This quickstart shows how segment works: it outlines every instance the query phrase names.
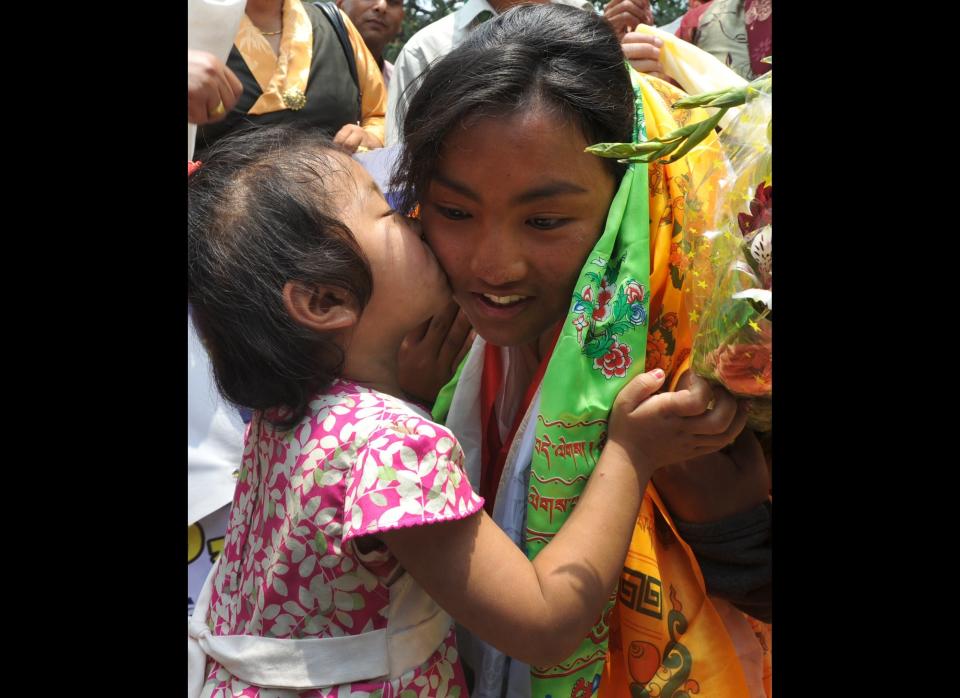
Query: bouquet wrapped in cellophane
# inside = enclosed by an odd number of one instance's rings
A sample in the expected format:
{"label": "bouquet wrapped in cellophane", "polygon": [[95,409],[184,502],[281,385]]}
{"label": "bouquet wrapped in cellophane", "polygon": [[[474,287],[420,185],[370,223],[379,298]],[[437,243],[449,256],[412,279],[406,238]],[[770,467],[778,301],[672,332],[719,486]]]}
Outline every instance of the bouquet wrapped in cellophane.
{"label": "bouquet wrapped in cellophane", "polygon": [[758,431],[770,431],[772,418],[772,156],[770,140],[772,80],[767,80],[750,90],[738,115],[720,135],[719,144],[723,157],[714,159],[717,167],[724,168],[711,201],[694,200],[700,193],[691,188],[686,204],[690,223],[685,227],[683,247],[692,257],[684,281],[693,332],[692,365],[695,372],[724,386],[737,397],[751,398],[748,407],[748,426]]}
{"label": "bouquet wrapped in cellophane", "polygon": [[[670,156],[666,161],[673,162],[695,148],[704,150],[697,155],[710,157],[714,169],[687,191],[681,251],[687,257],[683,284],[693,336],[691,363],[695,372],[723,386],[738,398],[748,398],[748,426],[760,432],[770,431],[772,419],[772,171],[771,126],[772,70],[748,85],[685,98],[675,103],[673,108],[718,107],[718,111],[705,121],[691,124],[664,137],[639,144],[599,144],[587,149],[597,155],[620,158],[622,162],[649,162]],[[736,110],[717,140],[707,138],[730,109]]]}

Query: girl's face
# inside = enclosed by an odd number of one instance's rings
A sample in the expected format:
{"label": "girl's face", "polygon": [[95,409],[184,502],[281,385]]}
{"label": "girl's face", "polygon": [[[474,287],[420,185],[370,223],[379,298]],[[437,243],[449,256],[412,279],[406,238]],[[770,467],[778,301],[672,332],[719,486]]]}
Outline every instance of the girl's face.
{"label": "girl's face", "polygon": [[463,129],[456,129],[444,140],[442,157],[421,201],[421,217],[428,240],[448,275],[454,296],[482,338],[500,347],[534,343],[568,313],[573,288],[586,257],[601,234],[615,190],[615,179],[599,158],[582,152],[589,145],[577,127],[541,107],[514,116],[482,119]]}
{"label": "girl's face", "polygon": [[372,177],[356,160],[343,156],[349,175],[339,196],[341,220],[350,228],[369,263],[373,278],[373,293],[361,316],[361,323],[374,324],[381,335],[388,336],[405,333],[444,308],[450,299],[450,288],[434,254],[424,240],[420,224],[399,214],[390,207]]}

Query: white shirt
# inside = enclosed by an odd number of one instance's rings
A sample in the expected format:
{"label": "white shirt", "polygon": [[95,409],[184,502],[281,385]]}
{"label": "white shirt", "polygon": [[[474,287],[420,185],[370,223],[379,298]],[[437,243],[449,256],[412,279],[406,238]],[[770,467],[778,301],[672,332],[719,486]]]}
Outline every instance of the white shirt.
{"label": "white shirt", "polygon": [[[461,8],[418,31],[404,46],[397,57],[388,91],[388,100],[385,137],[387,146],[396,144],[402,131],[402,122],[399,118],[398,109],[405,112],[414,92],[403,93],[433,61],[440,59],[461,43],[487,16],[481,17],[484,13],[499,14],[487,0],[468,0]],[[588,0],[551,0],[557,4],[568,5],[596,13],[594,6]]]}
{"label": "white shirt", "polygon": [[188,321],[188,526],[231,503],[236,483],[234,472],[239,470],[242,459],[244,424],[239,412],[221,399],[216,390],[209,359],[190,320]]}
{"label": "white shirt", "polygon": [[672,34],[676,34],[677,30],[678,30],[682,20],[684,14],[682,14],[673,21],[663,26],[657,27],[659,29],[668,33]]}
{"label": "white shirt", "polygon": [[388,90],[393,73],[394,69],[394,64],[384,59],[383,64],[381,71],[383,77],[384,83]]}
{"label": "white shirt", "polygon": [[235,474],[239,472],[242,456],[245,425],[238,411],[223,401],[216,392],[209,359],[189,318],[188,321],[188,611],[189,615],[211,568],[222,547],[228,521],[228,514],[236,483]]}

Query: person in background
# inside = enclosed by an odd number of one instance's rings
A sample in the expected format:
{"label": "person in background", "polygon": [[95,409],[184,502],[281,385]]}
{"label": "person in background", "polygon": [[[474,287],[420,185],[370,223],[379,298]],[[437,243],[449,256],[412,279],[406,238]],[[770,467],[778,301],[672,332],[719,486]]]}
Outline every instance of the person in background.
{"label": "person in background", "polygon": [[337,5],[351,20],[359,32],[380,69],[385,84],[388,90],[394,66],[384,58],[383,53],[387,45],[400,34],[404,17],[403,0],[337,0]]}
{"label": "person in background", "polygon": [[632,32],[638,24],[654,25],[654,17],[648,0],[611,0],[604,7],[603,15],[612,25],[619,40],[625,57],[635,70],[657,77],[664,80],[669,80],[665,73],[659,59],[659,52],[662,42],[658,38]]}
{"label": "person in background", "polygon": [[204,582],[223,547],[230,504],[233,496],[242,456],[245,416],[233,406],[223,401],[216,392],[209,358],[190,319],[188,319],[188,450],[188,596],[187,607],[188,617],[192,614]]}
{"label": "person in background", "polygon": [[200,125],[217,122],[225,118],[227,111],[232,110],[244,90],[236,75],[220,59],[208,52],[188,49],[188,123]]}
{"label": "person in background", "polygon": [[[223,120],[199,126],[196,146],[198,158],[222,136],[248,125],[268,125],[293,122],[312,125],[349,151],[382,147],[386,102],[386,89],[376,61],[350,19],[341,10],[336,14],[342,21],[351,51],[349,56],[333,23],[318,6],[298,0],[248,0],[226,65],[240,81],[243,89],[234,107],[228,112],[224,103],[221,107],[227,115]],[[351,69],[351,62],[355,65],[356,80]]]}
{"label": "person in background", "polygon": [[611,24],[620,40],[631,29],[640,24],[654,25],[654,17],[648,0],[611,0],[604,7],[603,15]]}
{"label": "person in background", "polygon": [[761,61],[772,54],[772,0],[712,0],[695,7],[691,4],[691,8],[684,16],[676,35],[714,56],[746,80],[752,80],[770,70],[772,66]]}
{"label": "person in background", "polygon": [[[415,80],[434,62],[445,56],[468,37],[476,28],[489,19],[520,3],[516,0],[467,0],[459,9],[423,28],[411,37],[397,56],[387,109],[386,145],[393,145],[401,138],[404,114],[416,90]],[[594,6],[587,0],[552,0],[558,4],[567,5],[594,12]],[[546,0],[538,0],[541,5]]]}
{"label": "person in background", "polygon": [[699,25],[700,19],[703,14],[708,8],[713,0],[708,0],[705,2],[690,2],[686,13],[682,15],[678,28],[673,32],[678,37],[694,45],[698,45],[697,40],[699,33]]}

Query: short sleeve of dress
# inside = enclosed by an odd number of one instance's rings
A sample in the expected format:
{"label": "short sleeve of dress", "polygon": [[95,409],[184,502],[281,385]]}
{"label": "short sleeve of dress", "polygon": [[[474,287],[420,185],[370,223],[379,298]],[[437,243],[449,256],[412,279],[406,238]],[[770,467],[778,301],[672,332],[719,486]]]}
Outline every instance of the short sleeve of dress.
{"label": "short sleeve of dress", "polygon": [[388,530],[461,519],[480,511],[484,500],[474,492],[463,469],[463,452],[458,442],[448,429],[415,415],[400,415],[395,420],[382,422],[359,449],[345,490],[343,543],[353,538]]}

